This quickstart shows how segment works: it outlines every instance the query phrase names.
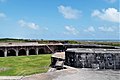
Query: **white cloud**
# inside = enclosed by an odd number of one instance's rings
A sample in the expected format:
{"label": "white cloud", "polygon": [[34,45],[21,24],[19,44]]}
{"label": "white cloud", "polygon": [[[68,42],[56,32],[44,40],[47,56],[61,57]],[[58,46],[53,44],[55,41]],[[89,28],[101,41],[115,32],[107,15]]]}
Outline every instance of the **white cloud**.
{"label": "white cloud", "polygon": [[90,15],[94,16],[97,16],[101,14],[99,10],[94,10],[92,14]]}
{"label": "white cloud", "polygon": [[76,9],[70,8],[72,7],[60,5],[58,8],[59,12],[65,17],[63,18],[70,19],[77,19],[80,15],[81,11],[80,11]]}
{"label": "white cloud", "polygon": [[36,24],[32,22],[27,22],[23,20],[19,20],[18,22],[20,26],[25,27],[26,27],[36,30],[39,28],[39,25]]}
{"label": "white cloud", "polygon": [[91,26],[89,27],[83,31],[87,32],[95,32],[95,30],[93,26]]}
{"label": "white cloud", "polygon": [[80,32],[78,30],[71,26],[65,26],[65,30],[66,28],[67,32],[65,32],[65,34],[69,34],[76,35]]}
{"label": "white cloud", "polygon": [[6,15],[4,13],[0,13],[0,19],[6,18]]}
{"label": "white cloud", "polygon": [[120,13],[117,9],[113,8],[109,8],[105,10],[104,8],[102,11],[96,10],[95,9],[91,15],[92,15],[92,16],[100,18],[100,19],[112,22],[115,22],[120,23]]}
{"label": "white cloud", "polygon": [[106,32],[113,32],[114,30],[114,28],[112,27],[98,27],[99,30]]}
{"label": "white cloud", "polygon": [[105,0],[108,2],[113,3],[117,1],[118,0]]}

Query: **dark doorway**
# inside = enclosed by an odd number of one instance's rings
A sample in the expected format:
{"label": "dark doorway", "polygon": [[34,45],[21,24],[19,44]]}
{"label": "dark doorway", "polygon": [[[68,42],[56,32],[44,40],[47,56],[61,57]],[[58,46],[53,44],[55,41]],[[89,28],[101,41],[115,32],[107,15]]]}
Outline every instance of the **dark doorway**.
{"label": "dark doorway", "polygon": [[29,55],[36,55],[36,53],[35,49],[30,49],[29,51]]}
{"label": "dark doorway", "polygon": [[45,53],[44,49],[39,49],[38,54],[44,54]]}
{"label": "dark doorway", "polygon": [[16,56],[16,54],[15,50],[11,49],[7,51],[7,56]]}
{"label": "dark doorway", "polygon": [[4,51],[2,50],[0,50],[0,57],[4,57]]}
{"label": "dark doorway", "polygon": [[22,56],[26,55],[26,50],[24,49],[20,49],[18,53],[18,56]]}

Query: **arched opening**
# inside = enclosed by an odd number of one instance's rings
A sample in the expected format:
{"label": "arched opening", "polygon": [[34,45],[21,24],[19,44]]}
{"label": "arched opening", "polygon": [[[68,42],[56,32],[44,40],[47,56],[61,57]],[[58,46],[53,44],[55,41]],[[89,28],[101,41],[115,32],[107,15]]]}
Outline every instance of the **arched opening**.
{"label": "arched opening", "polygon": [[20,49],[18,53],[18,56],[22,56],[26,55],[26,50],[24,49]]}
{"label": "arched opening", "polygon": [[35,49],[30,49],[29,51],[29,55],[36,55],[36,53]]}
{"label": "arched opening", "polygon": [[45,53],[44,49],[39,49],[38,54],[44,54]]}
{"label": "arched opening", "polygon": [[16,51],[12,49],[11,49],[7,51],[7,56],[16,56]]}
{"label": "arched opening", "polygon": [[0,50],[0,57],[4,57],[4,51],[2,50]]}

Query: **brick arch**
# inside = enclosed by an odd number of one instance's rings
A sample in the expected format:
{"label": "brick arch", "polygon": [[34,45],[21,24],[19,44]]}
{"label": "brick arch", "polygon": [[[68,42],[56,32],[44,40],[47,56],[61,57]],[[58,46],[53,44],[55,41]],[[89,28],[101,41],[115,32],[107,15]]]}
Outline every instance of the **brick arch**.
{"label": "brick arch", "polygon": [[32,48],[30,49],[29,50],[29,55],[36,55],[36,49]]}
{"label": "brick arch", "polygon": [[42,48],[41,47],[38,51],[38,54],[44,54],[45,52],[46,51]]}
{"label": "brick arch", "polygon": [[26,55],[26,50],[24,48],[20,48],[22,49],[19,49],[18,54],[18,56],[22,56]]}
{"label": "brick arch", "polygon": [[7,56],[16,56],[16,50],[14,49],[8,49],[7,52]]}

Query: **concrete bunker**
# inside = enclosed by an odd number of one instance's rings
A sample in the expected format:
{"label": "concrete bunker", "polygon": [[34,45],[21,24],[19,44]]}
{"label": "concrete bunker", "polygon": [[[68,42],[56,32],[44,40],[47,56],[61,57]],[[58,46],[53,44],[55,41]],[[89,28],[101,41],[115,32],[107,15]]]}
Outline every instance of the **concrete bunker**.
{"label": "concrete bunker", "polygon": [[120,69],[120,49],[99,49],[83,48],[70,48],[66,50],[65,55],[65,64],[69,66],[81,68],[86,68],[101,69]]}
{"label": "concrete bunker", "polygon": [[9,49],[7,52],[7,56],[16,56],[16,51],[13,49]]}
{"label": "concrete bunker", "polygon": [[0,50],[0,57],[4,57],[4,51],[2,50]]}
{"label": "concrete bunker", "polygon": [[29,55],[36,55],[36,50],[34,49],[30,49],[29,51]]}
{"label": "concrete bunker", "polygon": [[26,50],[24,49],[20,49],[18,53],[18,56],[22,56],[26,55]]}

